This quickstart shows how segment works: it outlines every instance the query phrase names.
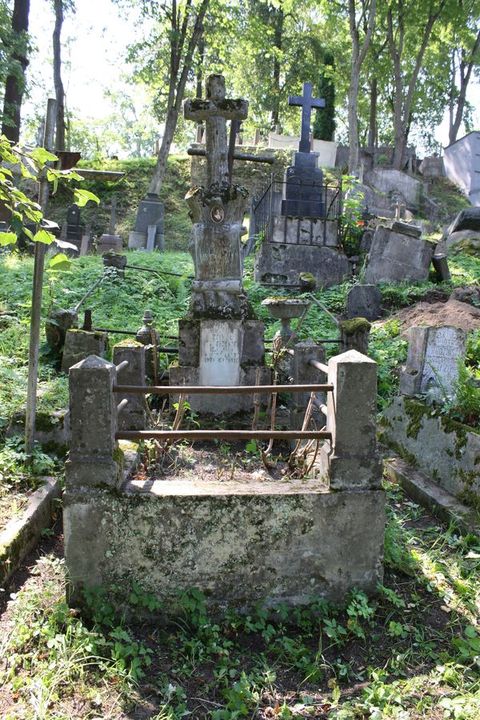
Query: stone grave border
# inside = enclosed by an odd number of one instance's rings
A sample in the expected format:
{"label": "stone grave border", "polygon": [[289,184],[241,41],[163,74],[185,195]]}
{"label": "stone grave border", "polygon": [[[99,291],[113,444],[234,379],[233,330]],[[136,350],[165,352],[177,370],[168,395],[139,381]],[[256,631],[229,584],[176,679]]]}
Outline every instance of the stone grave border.
{"label": "stone grave border", "polygon": [[[289,385],[228,386],[224,387],[118,385],[116,376],[129,362],[125,360],[117,366],[94,355],[70,368],[71,449],[66,466],[66,489],[64,517],[66,562],[70,580],[69,602],[80,605],[82,588],[108,584],[122,573],[121,588],[128,584],[133,555],[137,558],[133,569],[138,581],[153,585],[168,601],[174,592],[204,583],[213,587],[212,602],[247,604],[268,595],[268,602],[306,603],[315,591],[331,598],[341,598],[354,587],[373,593],[383,577],[384,492],[381,488],[382,465],[376,444],[376,362],[353,349],[332,358],[324,365],[299,349],[298,360],[308,381]],[[117,441],[148,439],[160,440],[263,439],[311,439],[325,441],[318,451],[319,475],[315,480],[275,482],[251,489],[248,483],[239,490],[198,488],[181,490],[182,480],[149,481],[140,489],[125,480],[122,454]],[[118,415],[128,407],[128,399],[139,395],[266,394],[286,391],[306,400],[313,393],[327,394],[326,404],[318,403],[326,418],[326,428],[321,430],[119,430]],[[227,537],[240,514],[246,514],[235,535],[241,547],[228,561],[218,565],[209,561],[212,552],[232,553],[232,540]],[[201,569],[193,569],[194,581],[183,563],[186,552],[196,552],[202,541],[210,550],[200,558]],[[252,573],[259,574],[256,583],[246,583],[242,575],[249,570],[236,553],[253,558]],[[259,537],[256,524],[259,515],[273,528]],[[311,382],[312,372],[327,374],[327,383]],[[258,544],[265,543],[269,560],[262,557]],[[267,574],[272,572],[277,585],[265,584]],[[217,524],[224,528],[219,540]],[[287,564],[284,553],[293,553]],[[128,537],[130,523],[135,537]],[[153,561],[153,573],[146,568]],[[329,542],[321,539],[327,533]]]}

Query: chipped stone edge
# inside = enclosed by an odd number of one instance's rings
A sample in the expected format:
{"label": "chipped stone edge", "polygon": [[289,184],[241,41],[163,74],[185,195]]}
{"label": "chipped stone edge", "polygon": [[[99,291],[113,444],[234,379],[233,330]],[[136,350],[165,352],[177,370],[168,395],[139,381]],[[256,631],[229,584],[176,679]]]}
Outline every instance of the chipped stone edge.
{"label": "chipped stone edge", "polygon": [[398,482],[405,491],[411,498],[430,511],[441,520],[447,523],[453,522],[461,532],[467,534],[471,533],[480,535],[480,520],[477,513],[471,508],[462,503],[454,496],[446,491],[431,479],[421,472],[415,469],[402,459],[397,457],[385,459],[385,469],[390,479]]}
{"label": "chipped stone edge", "polygon": [[30,497],[26,508],[19,517],[10,520],[5,528],[0,534],[0,587],[5,587],[13,574],[19,567],[27,554],[34,548],[41,536],[43,530],[49,527],[51,523],[55,502],[61,495],[61,485],[60,478],[46,477],[42,486],[35,491]]}

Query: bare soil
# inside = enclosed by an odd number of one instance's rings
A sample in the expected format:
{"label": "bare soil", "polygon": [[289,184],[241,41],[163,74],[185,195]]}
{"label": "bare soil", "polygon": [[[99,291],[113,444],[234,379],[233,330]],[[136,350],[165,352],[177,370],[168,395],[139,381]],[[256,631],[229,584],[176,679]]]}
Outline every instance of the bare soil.
{"label": "bare soil", "polygon": [[458,301],[454,299],[450,299],[446,302],[436,302],[432,303],[424,302],[420,302],[399,311],[388,317],[388,320],[398,320],[401,325],[401,331],[404,335],[408,329],[413,326],[453,326],[468,331],[480,329],[480,309],[473,306],[467,303]]}

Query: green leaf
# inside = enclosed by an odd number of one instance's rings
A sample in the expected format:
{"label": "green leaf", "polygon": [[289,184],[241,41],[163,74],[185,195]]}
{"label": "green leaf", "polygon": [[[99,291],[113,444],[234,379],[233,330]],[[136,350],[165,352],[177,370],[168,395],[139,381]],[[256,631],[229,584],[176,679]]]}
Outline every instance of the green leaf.
{"label": "green leaf", "polygon": [[0,232],[0,246],[5,246],[7,245],[16,243],[17,239],[17,237],[15,233],[11,232]]}
{"label": "green leaf", "polygon": [[46,230],[40,229],[35,234],[33,238],[34,242],[39,242],[48,245],[50,245],[55,239],[54,235]]}
{"label": "green leaf", "polygon": [[57,156],[50,152],[44,148],[34,148],[30,153],[32,158],[38,163],[43,166],[46,162],[53,161],[51,162],[58,160]]}
{"label": "green leaf", "polygon": [[49,264],[49,269],[57,271],[60,271],[69,269],[71,265],[70,259],[63,253],[59,253],[50,259]]}
{"label": "green leaf", "polygon": [[84,207],[87,203],[90,200],[99,204],[100,200],[95,194],[87,190],[81,189],[74,189],[74,203],[79,207]]}

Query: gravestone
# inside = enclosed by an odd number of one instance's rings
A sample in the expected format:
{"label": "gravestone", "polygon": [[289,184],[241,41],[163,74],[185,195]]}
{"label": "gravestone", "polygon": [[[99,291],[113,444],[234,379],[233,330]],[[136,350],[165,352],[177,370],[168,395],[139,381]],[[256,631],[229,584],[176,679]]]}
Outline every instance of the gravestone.
{"label": "gravestone", "polygon": [[66,217],[66,235],[65,239],[76,244],[78,248],[80,248],[84,227],[81,221],[81,216],[79,207],[75,204],[73,204],[68,207]]}
{"label": "gravestone", "polygon": [[153,193],[148,193],[145,197],[139,204],[134,229],[129,235],[128,245],[129,249],[145,249],[147,246],[148,228],[154,225],[156,229],[155,236],[155,247],[160,248],[164,246],[164,205],[160,200],[158,195]]}
{"label": "gravestone", "polygon": [[290,286],[298,285],[298,274],[308,271],[315,276],[318,286],[326,287],[340,283],[352,273],[346,255],[337,250],[339,244],[338,221],[335,208],[340,214],[339,189],[325,184],[322,171],[319,167],[319,154],[311,151],[310,126],[312,109],[322,108],[326,105],[323,99],[312,97],[312,83],[304,83],[302,96],[289,97],[289,104],[302,107],[301,135],[298,150],[294,154],[293,164],[286,169],[283,186],[283,197],[278,213],[275,209],[275,197],[271,205],[271,218],[265,229],[265,237],[255,259],[255,279],[262,284]]}
{"label": "gravestone", "polygon": [[[217,385],[255,384],[256,368],[261,367],[264,379],[269,374],[264,366],[263,323],[254,319],[242,282],[241,236],[243,231],[243,218],[247,200],[247,191],[242,187],[230,183],[230,172],[226,120],[239,121],[246,118],[248,110],[247,101],[225,98],[225,79],[220,75],[212,75],[207,80],[206,99],[187,100],[184,104],[185,119],[205,122],[207,173],[207,187],[193,187],[186,197],[193,223],[190,247],[194,262],[195,278],[193,282],[189,316],[179,321],[179,366],[170,368],[170,384]],[[193,395],[189,402],[193,410],[228,414],[252,406],[252,396],[235,396]]]}
{"label": "gravestone", "polygon": [[454,386],[458,376],[458,360],[465,356],[466,336],[465,331],[459,328],[448,326],[440,327],[413,327],[408,330],[409,345],[406,365],[400,376],[400,393],[409,396],[426,393],[429,389],[438,388],[440,396],[444,398],[454,394]]}
{"label": "gravestone", "polygon": [[105,357],[107,351],[108,341],[108,336],[106,332],[98,331],[89,331],[81,329],[68,329],[66,333],[65,338],[61,367],[62,371],[66,372],[74,365],[92,355],[100,357]]}
{"label": "gravestone", "polygon": [[348,291],[347,298],[347,318],[364,318],[370,321],[374,321],[381,317],[382,313],[381,307],[382,297],[380,290],[374,285],[362,285],[356,284]]}
{"label": "gravestone", "polygon": [[382,282],[425,281],[428,277],[430,265],[435,247],[434,243],[424,240],[419,234],[420,228],[396,220],[391,228],[381,224],[376,229],[368,256],[364,278],[365,284],[376,284]]}

